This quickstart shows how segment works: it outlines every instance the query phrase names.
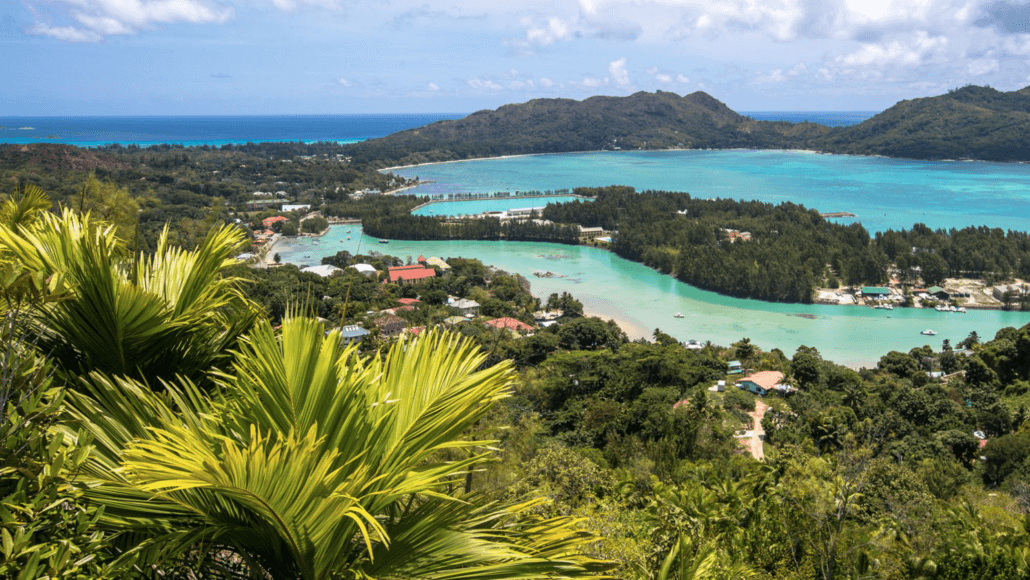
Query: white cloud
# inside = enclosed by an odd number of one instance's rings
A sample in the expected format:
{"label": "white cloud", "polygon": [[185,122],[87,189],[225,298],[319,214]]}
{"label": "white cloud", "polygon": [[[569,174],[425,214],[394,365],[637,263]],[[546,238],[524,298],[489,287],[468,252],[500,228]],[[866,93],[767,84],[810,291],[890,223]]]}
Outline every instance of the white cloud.
{"label": "white cloud", "polygon": [[676,81],[681,84],[689,84],[690,82],[690,78],[682,74],[677,74],[676,77]]}
{"label": "white cloud", "polygon": [[623,58],[610,62],[608,69],[609,73],[615,84],[620,87],[624,87],[630,84],[629,74],[626,68],[627,59],[624,56]]}
{"label": "white cloud", "polygon": [[303,5],[310,5],[325,8],[332,8],[338,6],[339,2],[336,0],[272,0],[273,5],[283,11],[292,11]]}
{"label": "white cloud", "polygon": [[667,84],[673,81],[672,75],[668,74],[658,73],[660,74],[655,74],[655,78],[659,83],[663,83]]}
{"label": "white cloud", "polygon": [[440,90],[440,87],[436,84],[431,82],[427,84],[427,89],[432,92],[436,92]]}
{"label": "white cloud", "polygon": [[979,59],[971,61],[967,67],[968,73],[974,76],[979,76],[997,71],[1000,68],[999,63],[996,59]]}
{"label": "white cloud", "polygon": [[31,34],[43,35],[69,42],[96,42],[109,35],[128,35],[163,24],[186,23],[194,24],[221,23],[233,18],[235,13],[233,7],[220,5],[204,0],[53,0],[59,4],[66,5],[70,10],[69,15],[78,25],[53,26],[43,22],[37,22],[27,31]]}
{"label": "white cloud", "polygon": [[467,82],[468,86],[476,90],[481,90],[496,91],[504,89],[500,84],[488,79],[480,79],[468,79]]}
{"label": "white cloud", "polygon": [[783,73],[782,69],[776,69],[765,75],[759,75],[755,78],[755,82],[759,84],[774,83],[778,83],[786,81],[788,77]]}
{"label": "white cloud", "polygon": [[51,27],[41,23],[37,23],[27,31],[29,34],[49,36],[61,41],[75,43],[88,43],[99,42],[103,37],[98,33],[92,31],[79,29],[72,26],[56,27]]}
{"label": "white cloud", "polygon": [[553,87],[555,83],[550,79],[546,77],[541,77],[539,80],[539,84],[543,87],[545,88],[549,88]]}
{"label": "white cloud", "polygon": [[531,44],[545,46],[550,45],[559,40],[564,40],[572,37],[572,33],[568,22],[556,17],[552,17],[547,19],[544,24],[527,28],[526,33],[526,40]]}
{"label": "white cloud", "polygon": [[923,64],[931,60],[940,59],[942,50],[948,45],[948,39],[940,36],[935,37],[931,36],[925,31],[919,31],[914,38],[907,41],[898,40],[876,43],[864,43],[859,50],[837,57],[835,62],[846,67],[865,67],[872,66],[878,68],[905,66],[909,67]]}
{"label": "white cloud", "polygon": [[352,83],[345,78],[340,78],[338,81],[339,84],[345,87],[351,87]]}
{"label": "white cloud", "polygon": [[589,88],[596,88],[608,84],[609,80],[608,78],[601,79],[594,77],[586,76],[580,83],[582,87]]}

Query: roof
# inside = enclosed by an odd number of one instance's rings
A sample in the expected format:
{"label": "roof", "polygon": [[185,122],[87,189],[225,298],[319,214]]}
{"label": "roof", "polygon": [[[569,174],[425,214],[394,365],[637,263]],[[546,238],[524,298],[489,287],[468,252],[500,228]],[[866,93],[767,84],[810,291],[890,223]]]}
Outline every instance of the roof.
{"label": "roof", "polygon": [[301,269],[302,272],[306,272],[316,274],[322,277],[327,277],[331,275],[335,272],[342,270],[334,265],[320,265],[318,266],[312,266]]}
{"label": "roof", "polygon": [[737,380],[736,383],[739,384],[743,382],[751,382],[768,391],[773,389],[784,380],[784,373],[777,371],[762,371]]}
{"label": "roof", "polygon": [[416,336],[422,333],[427,327],[423,325],[424,326],[419,326],[407,328],[406,330],[409,334],[416,335]]}
{"label": "roof", "polygon": [[376,318],[376,322],[381,326],[385,326],[391,324],[399,323],[403,326],[406,326],[407,322],[403,319],[391,313],[385,313],[385,312]]}
{"label": "roof", "polygon": [[396,300],[404,305],[409,305],[420,304],[420,300],[413,298],[401,298]]}
{"label": "roof", "polygon": [[426,258],[422,255],[419,255],[418,260],[417,258],[416,262],[421,263],[426,262]]}
{"label": "roof", "polygon": [[456,308],[462,309],[475,308],[480,306],[479,303],[471,299],[463,298],[454,302],[449,306]]}
{"label": "roof", "polygon": [[368,264],[355,264],[348,267],[356,269],[359,272],[363,274],[368,273],[374,273],[378,271],[372,266]]}
{"label": "roof", "polygon": [[742,364],[738,361],[735,360],[727,362],[728,366],[733,367],[740,367],[741,365]]}
{"label": "roof", "polygon": [[945,289],[939,286],[932,286],[926,290],[928,293],[933,294],[940,292],[945,291]]}
{"label": "roof", "polygon": [[516,319],[508,317],[504,317],[486,321],[485,324],[486,324],[499,329],[508,329],[518,331],[532,331],[533,327]]}
{"label": "roof", "polygon": [[435,277],[435,270],[430,268],[426,268],[419,264],[418,265],[395,267],[389,268],[389,281],[396,282],[403,280],[418,280],[428,278]]}
{"label": "roof", "polygon": [[440,268],[443,272],[452,269],[444,260],[438,257],[430,257],[425,260],[426,264],[430,266],[434,266]]}
{"label": "roof", "polygon": [[288,218],[281,216],[272,216],[274,217],[269,217],[262,220],[262,224],[267,228],[270,228],[273,224],[284,221],[288,221]]}
{"label": "roof", "polygon": [[365,336],[370,334],[369,331],[356,325],[349,325],[347,326],[343,326],[340,332],[341,338],[356,338]]}
{"label": "roof", "polygon": [[889,288],[881,287],[875,287],[865,286],[861,288],[862,294],[871,295],[889,295],[890,293]]}
{"label": "roof", "polygon": [[446,323],[444,324],[453,325],[468,321],[467,319],[461,316],[452,316],[447,318],[442,322]]}

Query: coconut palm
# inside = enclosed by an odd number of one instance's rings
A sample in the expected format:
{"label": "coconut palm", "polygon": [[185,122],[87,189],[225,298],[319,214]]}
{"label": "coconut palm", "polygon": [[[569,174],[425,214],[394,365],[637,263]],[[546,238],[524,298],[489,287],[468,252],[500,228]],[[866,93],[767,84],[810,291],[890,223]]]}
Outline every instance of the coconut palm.
{"label": "coconut palm", "polygon": [[9,199],[0,210],[6,220],[0,220],[0,259],[48,278],[61,277],[70,296],[39,311],[36,322],[41,335],[40,347],[54,358],[67,373],[87,373],[91,371],[130,376],[150,382],[179,375],[194,376],[227,359],[227,351],[256,318],[256,310],[237,288],[238,281],[222,275],[245,240],[242,232],[231,225],[213,231],[196,251],[186,251],[168,246],[167,227],[160,238],[156,252],[150,256],[129,254],[110,226],[67,210],[58,215],[34,210],[27,194],[18,202]]}
{"label": "coconut palm", "polygon": [[215,390],[210,396],[187,379],[168,385],[158,394],[135,380],[94,374],[83,380],[83,392],[70,394],[70,429],[81,427],[93,437],[96,450],[82,477],[92,499],[105,507],[102,523],[123,533],[123,542],[138,551],[141,563],[168,569],[189,559],[212,566],[240,560],[254,577],[315,579],[353,577],[457,579],[560,578],[596,573],[606,566],[579,553],[580,546],[592,539],[567,518],[539,519],[530,515],[533,502],[514,505],[491,503],[482,497],[462,494],[464,475],[494,457],[488,443],[461,438],[496,402],[507,396],[514,375],[510,361],[479,371],[486,357],[477,348],[449,333],[399,341],[384,355],[361,359],[354,347],[343,348],[338,332],[324,333],[319,322],[288,316],[278,334],[264,321],[242,340],[230,370],[210,373]]}

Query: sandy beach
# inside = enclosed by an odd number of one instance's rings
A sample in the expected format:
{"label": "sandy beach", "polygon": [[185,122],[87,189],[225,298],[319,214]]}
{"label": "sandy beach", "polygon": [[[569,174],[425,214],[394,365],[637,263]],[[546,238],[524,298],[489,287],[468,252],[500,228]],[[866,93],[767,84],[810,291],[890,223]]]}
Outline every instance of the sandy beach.
{"label": "sandy beach", "polygon": [[589,317],[596,317],[606,321],[614,321],[626,334],[630,340],[635,340],[641,338],[651,340],[653,333],[642,327],[636,324],[631,323],[622,319],[594,312],[587,308],[584,308],[584,316]]}

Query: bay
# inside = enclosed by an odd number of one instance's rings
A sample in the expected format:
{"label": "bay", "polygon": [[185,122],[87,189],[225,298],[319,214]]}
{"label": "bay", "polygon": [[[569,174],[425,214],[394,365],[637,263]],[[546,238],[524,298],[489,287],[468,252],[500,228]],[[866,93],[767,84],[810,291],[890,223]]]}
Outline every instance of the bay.
{"label": "bay", "polygon": [[[362,235],[360,226],[334,225],[324,237],[283,240],[275,247],[283,261],[300,265],[318,265],[321,258],[345,249],[353,254],[375,251],[409,260],[421,256],[476,258],[489,265],[527,277],[534,295],[545,299],[549,294],[567,291],[583,302],[588,313],[617,320],[632,337],[651,336],[656,327],[682,341],[693,339],[727,346],[745,336],[765,350],[779,348],[789,356],[801,345],[816,347],[826,359],[853,367],[870,366],[890,350],[906,351],[927,344],[938,350],[945,338],[956,344],[975,330],[981,337],[990,338],[1002,327],[1030,324],[1030,313],[995,311],[970,311],[964,314],[900,308],[890,311],[859,307],[782,304],[732,298],[699,289],[598,248],[543,243],[450,241],[419,242],[391,240],[386,244],[378,244],[378,239]],[[538,278],[534,272],[549,271],[561,277]],[[937,336],[924,336],[919,333],[926,328],[939,332]],[[684,318],[673,318],[678,311]]]}
{"label": "bay", "polygon": [[919,222],[936,229],[984,226],[1030,231],[1030,165],[977,162],[933,162],[856,156],[826,155],[795,151],[726,150],[722,151],[653,151],[599,152],[512,157],[419,166],[393,170],[400,175],[434,181],[405,192],[414,195],[434,193],[569,189],[581,186],[629,185],[639,189],[686,191],[698,198],[725,198],[763,201],[773,203],[792,202],[824,212],[852,212],[858,217],[837,219],[842,223],[859,222],[871,232],[910,227]]}

